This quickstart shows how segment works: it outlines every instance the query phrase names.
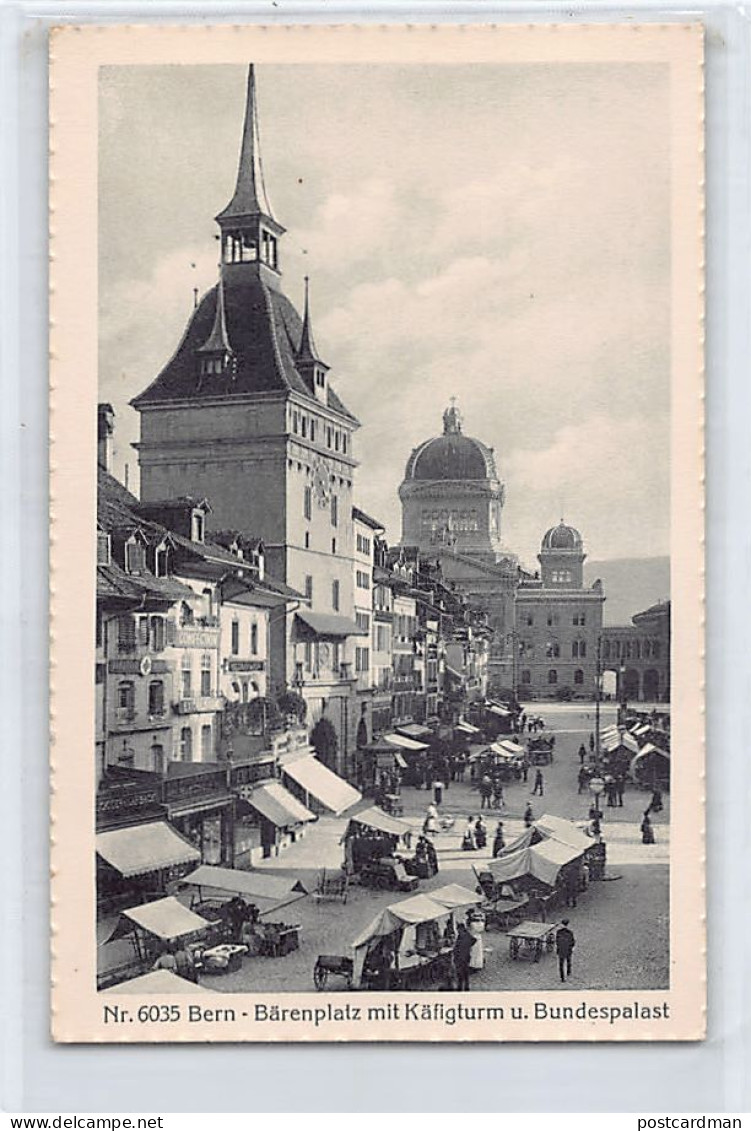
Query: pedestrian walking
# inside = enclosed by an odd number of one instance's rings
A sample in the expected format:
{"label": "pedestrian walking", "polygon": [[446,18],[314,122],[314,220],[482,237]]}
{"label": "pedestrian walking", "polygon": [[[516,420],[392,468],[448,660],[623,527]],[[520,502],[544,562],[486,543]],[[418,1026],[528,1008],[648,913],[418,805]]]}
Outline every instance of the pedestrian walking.
{"label": "pedestrian walking", "polygon": [[586,788],[588,779],[588,775],[585,767],[582,765],[579,770],[577,779],[578,781],[578,793],[581,794]]}
{"label": "pedestrian walking", "polygon": [[469,991],[470,956],[473,948],[476,944],[476,940],[464,923],[459,923],[456,940],[453,947],[453,958],[457,981],[457,991]]}
{"label": "pedestrian walking", "polygon": [[437,807],[441,805],[443,797],[444,785],[443,780],[437,778],[433,782],[433,791],[434,803]]}
{"label": "pedestrian walking", "polygon": [[494,858],[498,857],[505,847],[505,840],[503,830],[503,822],[499,821],[495,832],[492,850],[492,854]]}
{"label": "pedestrian walking", "polygon": [[558,958],[559,974],[561,982],[566,982],[566,976],[570,977],[572,972],[572,955],[575,944],[575,937],[569,926],[569,919],[563,918],[561,927],[557,930],[555,938],[556,951]]}
{"label": "pedestrian walking", "polygon": [[565,903],[567,907],[576,907],[580,883],[578,869],[572,869],[566,874],[564,883],[565,897]]}
{"label": "pedestrian walking", "polygon": [[467,821],[467,825],[464,832],[461,846],[463,851],[474,851],[477,847],[475,842],[474,831],[474,825],[472,817],[468,816]]}
{"label": "pedestrian walking", "polygon": [[594,734],[590,731],[589,742],[589,746],[590,752],[594,752],[595,744]]}
{"label": "pedestrian walking", "polygon": [[526,828],[530,828],[533,822],[533,812],[532,808],[531,803],[528,803],[525,810],[523,819]]}
{"label": "pedestrian walking", "polygon": [[502,808],[504,805],[504,795],[503,786],[500,778],[496,778],[493,782],[492,800],[494,808]]}
{"label": "pedestrian walking", "polygon": [[542,771],[538,768],[536,771],[532,795],[536,795],[543,796],[544,792],[544,781]]}
{"label": "pedestrian walking", "polygon": [[527,784],[528,778],[528,774],[530,766],[529,760],[526,755],[525,755],[522,761],[521,768],[523,782]]}
{"label": "pedestrian walking", "polygon": [[655,843],[654,831],[649,816],[649,809],[644,814],[643,820],[641,824],[642,843],[646,845]]}
{"label": "pedestrian walking", "polygon": [[618,807],[623,807],[623,802],[625,787],[625,780],[624,775],[620,774],[616,777],[615,786]]}
{"label": "pedestrian walking", "polygon": [[438,813],[435,805],[431,804],[427,809],[422,831],[425,836],[434,836],[438,831]]}
{"label": "pedestrian walking", "polygon": [[477,849],[485,849],[487,842],[487,828],[483,821],[481,816],[478,816],[474,828],[474,838]]}
{"label": "pedestrian walking", "polygon": [[586,749],[583,743],[579,747],[578,755],[580,763],[583,767],[586,757]]}
{"label": "pedestrian walking", "polygon": [[657,788],[653,792],[651,801],[646,813],[650,813],[652,812],[657,813],[661,812],[663,808],[662,795],[661,791]]}
{"label": "pedestrian walking", "polygon": [[492,784],[491,779],[486,772],[482,778],[480,784],[481,809],[491,808]]}

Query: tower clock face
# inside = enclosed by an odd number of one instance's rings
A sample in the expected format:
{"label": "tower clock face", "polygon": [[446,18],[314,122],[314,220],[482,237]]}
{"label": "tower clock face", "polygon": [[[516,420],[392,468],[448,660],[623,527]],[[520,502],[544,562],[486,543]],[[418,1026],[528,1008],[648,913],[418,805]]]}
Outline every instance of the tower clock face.
{"label": "tower clock face", "polygon": [[321,463],[317,463],[313,470],[313,491],[320,506],[326,506],[328,502],[330,491],[329,476],[325,465]]}

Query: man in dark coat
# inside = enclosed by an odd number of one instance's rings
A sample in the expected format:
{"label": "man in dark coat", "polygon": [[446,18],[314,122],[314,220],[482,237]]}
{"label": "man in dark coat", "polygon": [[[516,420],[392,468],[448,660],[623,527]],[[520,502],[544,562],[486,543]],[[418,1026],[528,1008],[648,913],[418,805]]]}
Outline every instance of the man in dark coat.
{"label": "man in dark coat", "polygon": [[535,795],[543,796],[544,790],[544,781],[542,771],[538,768],[536,771],[532,794]]}
{"label": "man in dark coat", "polygon": [[557,930],[555,940],[556,950],[558,957],[559,973],[561,982],[566,982],[566,976],[571,976],[572,964],[572,954],[575,944],[575,937],[569,926],[569,919],[563,918],[561,927]]}
{"label": "man in dark coat", "polygon": [[585,761],[586,757],[586,749],[583,743],[579,746],[578,754],[579,760],[581,765],[583,765]]}
{"label": "man in dark coat", "polygon": [[469,991],[470,954],[476,940],[463,922],[458,925],[457,937],[453,947],[453,957],[457,980],[457,990]]}

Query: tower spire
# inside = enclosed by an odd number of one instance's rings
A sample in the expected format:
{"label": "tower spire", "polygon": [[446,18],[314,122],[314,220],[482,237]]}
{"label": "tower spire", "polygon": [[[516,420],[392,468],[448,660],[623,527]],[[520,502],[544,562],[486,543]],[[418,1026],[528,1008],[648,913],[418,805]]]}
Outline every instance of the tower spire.
{"label": "tower spire", "polygon": [[314,341],[311,326],[309,292],[309,276],[304,277],[305,290],[303,320],[300,344],[296,360],[305,364],[315,364],[326,367],[319,357]]}
{"label": "tower spire", "polygon": [[265,187],[260,147],[254,65],[250,64],[248,72],[245,114],[236,184],[233,196],[230,202],[216,218],[218,222],[235,220],[261,214],[273,220],[273,215]]}

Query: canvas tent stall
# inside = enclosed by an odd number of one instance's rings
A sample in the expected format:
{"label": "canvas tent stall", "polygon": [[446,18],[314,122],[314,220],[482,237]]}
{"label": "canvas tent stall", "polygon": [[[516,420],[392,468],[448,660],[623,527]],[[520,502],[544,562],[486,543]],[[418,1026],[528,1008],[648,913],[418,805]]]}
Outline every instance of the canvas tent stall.
{"label": "canvas tent stall", "polygon": [[635,783],[643,787],[651,789],[669,789],[670,781],[670,754],[651,743],[647,743],[633,758],[630,765],[630,774]]}
{"label": "canvas tent stall", "polygon": [[428,770],[428,761],[429,743],[395,731],[382,734],[382,739],[394,749],[397,760],[401,761],[404,780],[407,784],[418,785],[425,781]]}
{"label": "canvas tent stall", "polygon": [[167,947],[194,941],[203,938],[213,930],[213,923],[184,905],[176,898],[171,896],[124,910],[120,915],[106,943],[114,943],[121,939],[129,938],[139,962],[143,965],[151,961],[159,951]]}
{"label": "canvas tent stall", "polygon": [[566,884],[575,882],[579,888],[584,882],[584,865],[599,848],[584,832],[571,822],[547,813],[522,833],[480,871],[476,871],[479,884],[488,899],[493,903],[504,898],[526,897],[530,892],[539,892],[549,899]]}
{"label": "canvas tent stall", "polygon": [[414,830],[409,824],[385,812],[376,805],[353,816],[349,821],[344,837],[344,868],[349,876],[358,875],[367,886],[398,887],[402,890],[408,890],[416,886],[418,878],[407,876],[403,862],[396,852],[401,841],[404,845],[405,851],[409,849]]}
{"label": "canvas tent stall", "polygon": [[203,994],[211,992],[203,986],[182,977],[168,970],[158,969],[146,973],[109,987],[102,992],[110,994],[134,994],[143,995],[184,994],[192,996],[196,994]]}
{"label": "canvas tent stall", "polygon": [[289,790],[311,811],[328,811],[338,816],[361,801],[362,797],[361,793],[322,763],[317,757],[311,755],[282,764],[282,775]]}
{"label": "canvas tent stall", "polygon": [[447,972],[450,965],[457,917],[482,900],[477,894],[455,883],[426,895],[417,895],[390,905],[383,910],[353,942],[353,986],[358,987],[370,983],[375,972],[381,968],[384,952],[393,955],[393,969],[398,983],[402,986],[415,980],[422,972],[437,976]]}
{"label": "canvas tent stall", "polygon": [[200,903],[215,901],[219,903],[238,897],[255,906],[262,917],[304,897],[308,893],[302,882],[294,878],[289,878],[258,872],[202,865],[181,880],[181,886],[192,889],[197,895]]}

